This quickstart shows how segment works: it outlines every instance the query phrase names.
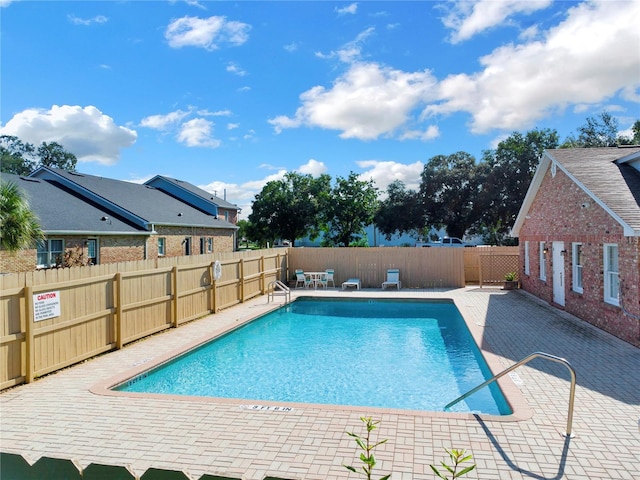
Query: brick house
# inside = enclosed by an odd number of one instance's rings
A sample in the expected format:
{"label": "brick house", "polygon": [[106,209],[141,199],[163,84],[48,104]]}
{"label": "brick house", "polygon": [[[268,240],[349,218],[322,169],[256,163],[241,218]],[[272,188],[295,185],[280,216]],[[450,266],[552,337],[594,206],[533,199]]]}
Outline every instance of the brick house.
{"label": "brick house", "polygon": [[558,149],[546,151],[539,164],[514,225],[512,235],[519,238],[521,266],[519,274],[522,288],[548,302],[636,346],[640,346],[640,148],[636,146],[606,148]]}
{"label": "brick house", "polygon": [[[46,241],[37,247],[12,254],[0,249],[0,272],[7,273],[59,266],[61,256],[70,252],[81,255],[83,263],[98,264],[220,252],[235,251],[237,228],[237,207],[202,190],[200,194],[208,197],[199,201],[186,195],[179,196],[153,186],[138,184],[46,167],[41,167],[26,178],[2,173],[3,180],[16,183],[26,195],[46,235]],[[231,222],[218,217],[221,210],[235,213],[225,215]],[[200,189],[185,182],[180,182],[195,190]],[[219,210],[216,201],[222,205]]]}

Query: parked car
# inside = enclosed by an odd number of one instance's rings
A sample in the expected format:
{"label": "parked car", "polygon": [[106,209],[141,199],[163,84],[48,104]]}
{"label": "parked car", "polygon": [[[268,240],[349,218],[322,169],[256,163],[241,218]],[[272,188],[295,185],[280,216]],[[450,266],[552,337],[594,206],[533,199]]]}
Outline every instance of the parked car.
{"label": "parked car", "polygon": [[418,247],[470,247],[475,246],[463,242],[460,238],[454,237],[442,237],[436,242],[417,242],[416,245]]}

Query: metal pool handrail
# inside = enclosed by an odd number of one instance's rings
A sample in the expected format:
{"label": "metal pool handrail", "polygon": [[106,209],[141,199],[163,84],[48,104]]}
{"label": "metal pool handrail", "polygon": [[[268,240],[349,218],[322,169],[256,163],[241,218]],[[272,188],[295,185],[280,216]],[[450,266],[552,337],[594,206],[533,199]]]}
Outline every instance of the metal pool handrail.
{"label": "metal pool handrail", "polygon": [[569,369],[571,376],[571,382],[566,432],[563,435],[567,437],[571,437],[572,429],[572,422],[574,401],[576,380],[576,372],[566,359],[542,352],[535,352],[526,357],[515,364],[511,366],[459,397],[445,406],[444,409],[446,410],[457,403],[465,399],[474,393],[505,375],[518,367],[527,363],[535,358],[540,357],[565,365]]}

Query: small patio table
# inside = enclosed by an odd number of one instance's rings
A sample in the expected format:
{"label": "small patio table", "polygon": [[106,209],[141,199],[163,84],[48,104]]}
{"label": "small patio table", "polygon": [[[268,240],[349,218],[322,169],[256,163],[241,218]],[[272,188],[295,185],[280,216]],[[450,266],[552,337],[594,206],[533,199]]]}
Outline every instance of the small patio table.
{"label": "small patio table", "polygon": [[319,284],[327,286],[326,280],[327,274],[325,271],[319,272],[310,271],[310,272],[305,271],[304,274],[306,276],[310,279],[313,284],[314,289],[317,289],[318,285]]}

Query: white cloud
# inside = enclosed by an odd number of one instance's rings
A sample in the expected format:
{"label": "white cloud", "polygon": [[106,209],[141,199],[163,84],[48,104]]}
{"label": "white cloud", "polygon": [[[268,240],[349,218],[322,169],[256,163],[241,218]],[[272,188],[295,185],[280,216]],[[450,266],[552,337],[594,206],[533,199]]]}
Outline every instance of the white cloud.
{"label": "white cloud", "polygon": [[228,123],[227,125],[227,129],[229,130],[233,130],[237,128],[239,128],[240,124],[236,123]]}
{"label": "white cloud", "polygon": [[465,111],[472,115],[471,129],[475,134],[497,129],[511,130],[527,128],[556,110],[561,110],[572,104],[591,105],[605,101],[619,94],[630,102],[639,100],[640,78],[640,57],[637,53],[640,42],[640,2],[632,2],[621,4],[604,0],[596,0],[579,4],[569,9],[565,20],[545,33],[543,40],[517,45],[504,45],[479,60],[485,69],[472,75],[463,74],[451,75],[439,84],[440,103],[427,106],[424,116]]}
{"label": "white cloud", "polygon": [[115,124],[112,118],[104,114],[94,106],[83,107],[66,105],[61,106],[53,105],[50,110],[38,109],[27,109],[13,116],[0,131],[1,135],[15,135],[25,142],[30,143],[37,147],[43,142],[56,142],[60,144],[68,151],[74,154],[80,162],[94,161],[106,165],[112,165],[118,162],[121,149],[130,147],[136,142],[137,134],[134,130]]}
{"label": "white cloud", "polygon": [[233,73],[239,76],[244,76],[248,73],[247,72],[234,62],[231,62],[227,65],[226,70],[228,72]]}
{"label": "white cloud", "polygon": [[221,44],[229,44],[232,46],[240,46],[248,40],[248,32],[252,26],[241,22],[233,21],[227,21],[225,17],[221,16],[214,16],[207,18],[190,17],[186,16],[175,20],[170,23],[165,32],[165,37],[172,48],[179,48],[187,46],[191,46],[203,48],[207,50],[213,50],[218,49]]}
{"label": "white cloud", "polygon": [[149,116],[142,119],[139,126],[160,130],[166,130],[182,120],[192,112],[187,111],[177,110],[164,115],[157,114]]}
{"label": "white cloud", "polygon": [[[240,184],[217,181],[199,187],[222,198],[225,190],[228,198],[233,200],[242,210],[241,218],[246,219],[250,215],[253,200],[255,199],[255,195],[261,192],[263,188],[268,182],[281,180],[289,170],[282,168],[266,164],[260,165],[260,168],[275,171],[262,179],[253,180]],[[310,174],[315,177],[326,172],[327,168],[325,164],[311,158],[309,161],[293,170],[303,174]]]}
{"label": "white cloud", "polygon": [[329,54],[324,54],[320,52],[315,53],[318,58],[328,59],[336,58],[345,63],[350,63],[355,61],[360,58],[361,54],[362,46],[366,39],[372,35],[375,31],[375,27],[370,27],[357,35],[355,39],[343,45],[339,50],[330,52]]}
{"label": "white cloud", "polygon": [[327,166],[322,162],[318,161],[314,159],[310,159],[307,163],[299,167],[296,171],[302,174],[309,174],[313,176],[313,177],[317,177],[322,174],[327,172],[328,170]]}
{"label": "white cloud", "polygon": [[403,133],[400,137],[401,140],[406,140],[419,139],[425,141],[432,140],[440,136],[440,131],[437,125],[430,125],[425,131],[415,130],[409,130]]}
{"label": "white cloud", "polygon": [[289,52],[293,52],[297,50],[298,48],[298,44],[295,42],[293,42],[289,44],[283,46],[284,49]]}
{"label": "white cloud", "polygon": [[357,3],[353,3],[343,8],[337,8],[336,6],[335,11],[340,15],[351,14],[355,14],[357,11]]}
{"label": "white cloud", "polygon": [[452,7],[446,16],[442,20],[446,27],[453,29],[450,39],[452,43],[458,43],[469,39],[479,33],[496,26],[504,25],[511,16],[522,13],[527,14],[546,8],[552,4],[552,0],[482,0],[474,2],[466,0],[452,2]]}
{"label": "white cloud", "polygon": [[424,166],[422,162],[418,161],[411,164],[405,164],[389,161],[368,160],[355,162],[365,171],[358,176],[364,179],[373,179],[377,187],[380,189],[381,193],[386,190],[389,184],[397,180],[402,181],[407,189],[418,190],[420,185],[421,176]]}
{"label": "white cloud", "polygon": [[411,111],[423,105],[428,100],[433,100],[437,83],[429,71],[410,73],[384,67],[374,63],[357,63],[352,65],[346,73],[337,79],[330,90],[320,86],[314,87],[300,95],[302,106],[298,108],[294,117],[281,116],[268,120],[278,133],[284,129],[302,126],[317,127],[341,131],[340,138],[355,138],[363,140],[372,140],[384,135],[391,135],[409,121]]}
{"label": "white cloud", "polygon": [[196,118],[183,123],[177,136],[178,141],[190,147],[201,147],[216,148],[220,146],[221,141],[212,137],[213,124],[214,123],[202,118]]}
{"label": "white cloud", "polygon": [[79,25],[88,26],[94,24],[102,24],[108,22],[108,17],[102,15],[98,15],[94,17],[87,19],[83,19],[70,14],[66,16],[70,22],[75,25]]}

